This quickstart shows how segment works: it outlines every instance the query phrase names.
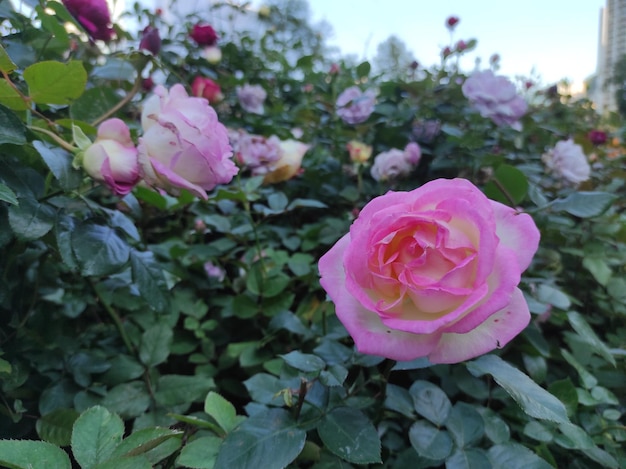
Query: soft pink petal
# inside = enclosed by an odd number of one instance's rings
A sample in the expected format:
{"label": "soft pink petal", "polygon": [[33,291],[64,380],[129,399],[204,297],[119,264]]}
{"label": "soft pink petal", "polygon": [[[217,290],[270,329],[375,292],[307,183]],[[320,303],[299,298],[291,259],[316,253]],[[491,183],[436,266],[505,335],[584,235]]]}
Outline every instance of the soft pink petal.
{"label": "soft pink petal", "polygon": [[205,190],[199,186],[191,183],[172,171],[157,160],[151,159],[150,161],[155,172],[158,178],[163,178],[168,182],[170,186],[188,190],[195,195],[207,201],[208,197]]}
{"label": "soft pink petal", "polygon": [[457,363],[474,358],[498,348],[502,348],[516,336],[523,331],[530,321],[530,315],[527,304],[521,291],[516,288],[513,293],[510,304],[487,319],[483,324],[464,334],[450,333],[443,333],[436,347],[428,357],[431,363],[441,364],[446,363]]}
{"label": "soft pink petal", "polygon": [[497,225],[496,233],[499,238],[501,243],[513,250],[516,254],[520,272],[523,272],[530,264],[538,248],[540,237],[540,233],[533,220],[530,215],[518,212],[513,209],[495,201],[491,201]]}

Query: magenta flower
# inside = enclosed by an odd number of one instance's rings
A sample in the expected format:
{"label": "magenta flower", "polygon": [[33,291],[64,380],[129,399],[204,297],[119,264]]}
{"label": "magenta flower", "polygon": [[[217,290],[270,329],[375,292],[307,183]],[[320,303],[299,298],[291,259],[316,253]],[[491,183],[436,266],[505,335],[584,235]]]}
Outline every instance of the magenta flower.
{"label": "magenta flower", "polygon": [[139,48],[150,52],[154,55],[158,54],[161,48],[161,38],[158,29],[152,26],[146,26],[142,33],[142,37],[140,41]]}
{"label": "magenta flower", "polygon": [[109,9],[106,0],[61,0],[72,16],[80,23],[87,32],[91,38],[107,42],[111,40],[113,35],[113,30],[111,26],[111,22]]}
{"label": "magenta flower", "polygon": [[226,128],[219,122],[215,111],[204,98],[189,97],[183,86],[177,83],[169,91],[160,85],[155,87],[154,94],[145,102],[141,117],[141,121],[144,132],[139,140],[138,151],[139,161],[145,181],[152,186],[177,194],[179,189],[186,189],[195,195],[204,199],[208,198],[206,191],[213,189],[216,185],[229,183],[239,170],[231,159],[232,151]]}
{"label": "magenta flower", "polygon": [[336,314],[351,335],[359,352],[405,361],[426,356],[431,363],[459,363],[504,346],[529,324],[530,313],[522,293],[517,287],[522,273],[529,265],[538,247],[539,232],[530,216],[486,198],[480,190],[465,179],[438,179],[409,192],[390,192],[371,201],[362,209],[350,229],[319,261],[320,283],[335,304]]}
{"label": "magenta flower", "polygon": [[193,27],[189,35],[199,46],[214,46],[218,40],[218,36],[213,27],[209,25],[205,24],[197,24],[193,26]]}
{"label": "magenta flower", "polygon": [[459,22],[461,20],[457,17],[455,16],[451,16],[446,19],[446,27],[451,30],[454,29]]}
{"label": "magenta flower", "polygon": [[599,130],[594,130],[596,129],[592,130],[588,133],[588,138],[594,146],[595,145],[601,145],[607,142],[607,136],[606,132]]}
{"label": "magenta flower", "polygon": [[364,122],[369,118],[374,109],[376,98],[376,93],[372,90],[368,90],[364,93],[355,85],[344,90],[338,97],[336,103],[337,113],[342,120],[347,123],[352,125]]}
{"label": "magenta flower", "polygon": [[255,85],[245,84],[244,86],[236,88],[237,97],[242,108],[247,112],[261,115],[264,114],[264,102],[267,96],[266,91],[259,85]]}
{"label": "magenta flower", "polygon": [[104,183],[117,195],[127,195],[139,180],[139,169],[137,151],[131,138],[129,129],[123,121],[116,118],[103,121],[98,128],[97,137],[94,143],[86,149],[82,157],[82,165],[86,172],[94,179]]}
{"label": "magenta flower", "polygon": [[476,72],[466,79],[462,87],[462,92],[472,105],[484,118],[489,118],[496,124],[501,126],[506,125],[514,127],[520,127],[518,120],[527,112],[527,105],[525,101],[522,97],[518,96],[514,84],[504,76],[497,76],[490,70]]}

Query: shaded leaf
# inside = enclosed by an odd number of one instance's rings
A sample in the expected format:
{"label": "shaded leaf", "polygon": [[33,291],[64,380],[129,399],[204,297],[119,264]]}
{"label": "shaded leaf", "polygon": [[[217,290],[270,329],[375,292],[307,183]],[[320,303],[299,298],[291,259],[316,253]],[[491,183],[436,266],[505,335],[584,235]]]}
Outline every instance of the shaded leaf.
{"label": "shaded leaf", "polygon": [[51,443],[40,441],[18,440],[0,440],[0,465],[14,469],[71,469],[71,464],[68,455],[61,449]]}
{"label": "shaded leaf", "polygon": [[99,463],[104,462],[109,459],[117,445],[121,442],[124,431],[124,424],[120,417],[112,413],[102,406],[96,406],[88,409],[79,416],[74,425],[72,433],[71,442],[72,452],[77,462],[81,465],[82,469],[89,469]]}
{"label": "shaded leaf", "polygon": [[372,422],[358,409],[346,407],[332,409],[325,417],[319,425],[317,431],[326,448],[333,453],[349,462],[357,464],[368,464],[381,462],[381,441]]}

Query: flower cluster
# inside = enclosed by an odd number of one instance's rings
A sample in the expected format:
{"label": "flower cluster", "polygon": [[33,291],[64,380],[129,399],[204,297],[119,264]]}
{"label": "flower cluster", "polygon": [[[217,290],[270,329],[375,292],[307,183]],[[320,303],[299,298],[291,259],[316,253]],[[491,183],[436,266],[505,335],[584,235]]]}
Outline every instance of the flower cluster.
{"label": "flower cluster", "polygon": [[81,158],[84,169],[95,179],[104,183],[118,195],[126,195],[141,178],[150,186],[176,194],[182,188],[206,200],[208,191],[217,185],[230,182],[238,170],[232,159],[232,152],[226,129],[219,121],[215,112],[204,98],[190,97],[182,85],[176,84],[169,91],[161,85],[154,87],[154,94],[144,104],[141,119],[143,134],[136,149],[130,137],[130,131],[124,122],[118,119],[108,119],[99,126],[96,141],[84,151]]}
{"label": "flower cluster", "polygon": [[374,160],[374,163],[370,170],[372,178],[378,181],[392,180],[408,174],[414,169],[421,159],[421,149],[417,143],[411,142],[406,146],[404,150],[392,149],[377,155]]}
{"label": "flower cluster", "polygon": [[376,100],[376,93],[372,90],[368,90],[363,92],[355,85],[344,90],[338,97],[336,103],[337,113],[344,122],[352,125],[361,123],[366,121],[373,112]]}
{"label": "flower cluster", "polygon": [[527,110],[527,104],[523,98],[517,94],[514,84],[507,78],[503,76],[497,76],[490,70],[474,72],[462,85],[462,91],[464,95],[483,117],[489,118],[495,123],[500,126],[507,125],[515,128],[519,128],[519,119],[524,116]]}

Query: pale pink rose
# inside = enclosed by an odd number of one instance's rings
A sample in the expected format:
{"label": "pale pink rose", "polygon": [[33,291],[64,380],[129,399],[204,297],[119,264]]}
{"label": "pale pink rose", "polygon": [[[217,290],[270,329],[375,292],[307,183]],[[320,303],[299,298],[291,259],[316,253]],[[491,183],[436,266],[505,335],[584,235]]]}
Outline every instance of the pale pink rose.
{"label": "pale pink rose", "polygon": [[247,112],[261,115],[264,114],[264,102],[267,96],[266,91],[259,85],[253,85],[247,84],[242,87],[237,87],[236,91],[239,102],[242,108]]}
{"label": "pale pink rose", "polygon": [[356,86],[352,86],[343,91],[338,97],[336,103],[337,113],[342,120],[347,123],[352,125],[364,122],[369,118],[374,109],[376,98],[376,93],[372,90],[368,90],[364,93]]}
{"label": "pale pink rose", "polygon": [[479,189],[465,179],[438,179],[409,192],[390,192],[371,201],[362,209],[350,229],[319,261],[320,283],[335,304],[336,314],[351,335],[360,352],[403,361],[426,357],[432,363],[455,363],[470,359],[505,345],[524,329],[530,321],[530,313],[522,293],[517,287],[522,273],[529,265],[538,247],[540,234],[531,217],[485,197]]}
{"label": "pale pink rose", "polygon": [[131,138],[128,126],[121,119],[113,118],[104,121],[99,125],[95,142],[85,150],[82,159],[83,168],[93,178],[104,183],[115,193],[119,195],[127,195],[139,180],[139,169],[137,151]]}
{"label": "pale pink rose", "polygon": [[591,168],[581,146],[574,143],[572,139],[560,141],[550,150],[542,156],[542,159],[549,169],[563,179],[574,184],[578,184],[589,179],[590,177]]}
{"label": "pale pink rose", "polygon": [[295,140],[290,139],[280,142],[280,146],[281,152],[278,160],[269,164],[267,173],[264,178],[264,183],[276,183],[288,180],[300,173],[303,157],[311,146]]}
{"label": "pale pink rose", "polygon": [[216,113],[205,98],[189,97],[183,86],[177,83],[169,91],[162,86],[155,87],[154,94],[145,102],[141,117],[141,121],[144,132],[139,140],[138,151],[139,161],[145,181],[153,186],[176,194],[179,189],[186,189],[195,195],[204,199],[208,198],[206,191],[213,189],[216,185],[229,183],[239,170],[232,160],[232,149],[229,143],[227,130],[218,120]]}
{"label": "pale pink rose", "polygon": [[225,270],[209,261],[204,263],[204,269],[207,277],[216,279],[217,281],[222,282],[224,279],[226,274]]}
{"label": "pale pink rose", "polygon": [[379,154],[375,157],[374,162],[370,170],[370,173],[373,179],[377,181],[383,181],[396,179],[402,176],[408,175],[412,171],[415,166],[407,156],[406,152],[395,148]]}
{"label": "pale pink rose", "polygon": [[416,142],[411,142],[405,147],[404,151],[405,157],[410,164],[417,165],[421,158],[421,148]]}
{"label": "pale pink rose", "polygon": [[466,79],[462,86],[462,91],[464,95],[482,116],[490,119],[498,125],[507,125],[516,128],[520,128],[519,120],[527,112],[527,105],[524,99],[518,95],[513,83],[504,76],[497,76],[490,70],[474,72],[470,77]]}
{"label": "pale pink rose", "polygon": [[244,167],[251,169],[254,175],[264,174],[267,173],[271,164],[278,161],[281,157],[282,152],[279,139],[275,136],[268,138],[258,135],[242,133],[238,139],[235,151],[235,160]]}

